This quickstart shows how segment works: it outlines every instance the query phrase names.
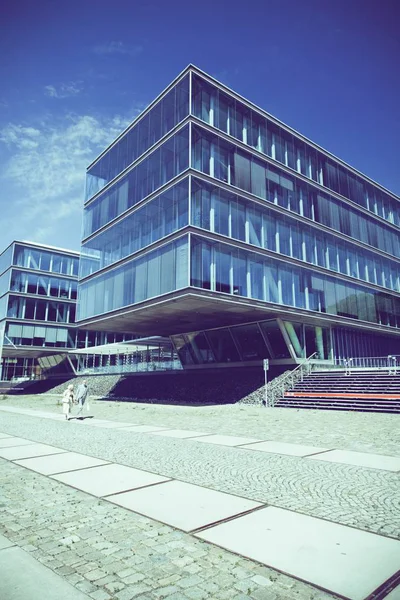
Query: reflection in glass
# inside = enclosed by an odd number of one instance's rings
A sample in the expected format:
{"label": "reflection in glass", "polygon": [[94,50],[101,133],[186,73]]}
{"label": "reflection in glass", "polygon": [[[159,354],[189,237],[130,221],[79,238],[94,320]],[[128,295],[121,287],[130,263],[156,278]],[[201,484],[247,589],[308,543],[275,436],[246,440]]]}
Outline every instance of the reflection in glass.
{"label": "reflection in glass", "polygon": [[[239,101],[224,93],[214,85],[206,81],[199,74],[193,74],[193,111],[195,116],[264,154],[343,196],[390,222],[400,226],[400,206],[398,201],[382,190],[367,182],[344,166],[331,159],[299,137],[290,133],[284,128]],[[242,167],[237,171],[237,186],[248,189],[247,183],[243,186],[238,183],[241,179]],[[239,165],[240,158],[234,158]]]}
{"label": "reflection in glass", "polygon": [[[350,237],[361,241],[395,256],[400,257],[400,249],[397,232],[377,222],[372,218],[349,206],[345,203],[330,196],[317,193],[313,187],[301,182],[296,182],[285,173],[278,169],[274,169],[267,164],[233,145],[223,141],[224,149],[225,167],[230,174],[229,182],[242,189],[288,210],[308,217]],[[193,127],[192,159],[194,168],[219,179],[219,172],[214,169],[214,156],[222,142],[217,136],[205,131],[198,127]]]}
{"label": "reflection in glass", "polygon": [[188,260],[187,237],[183,237],[113,269],[86,281],[79,285],[79,298],[78,307],[79,321],[112,310],[140,302],[148,298],[158,296],[188,285],[188,279],[187,266]]}
{"label": "reflection in glass", "polygon": [[231,332],[238,346],[242,360],[246,361],[257,360],[265,358],[271,358],[259,328],[257,324],[254,323],[231,328]]}
{"label": "reflection in glass", "polygon": [[188,221],[188,178],[172,187],[109,228],[83,244],[80,265],[80,278],[83,278],[127,256],[164,237],[186,225]]}
{"label": "reflection in glass", "polygon": [[188,127],[186,126],[168,140],[108,189],[85,208],[84,213],[84,237],[88,236],[142,200],[188,167],[189,154],[188,147]]}
{"label": "reflection in glass", "polygon": [[240,360],[238,352],[234,343],[229,329],[217,329],[215,330],[211,330],[206,332],[207,337],[216,358],[216,362],[236,362]]}
{"label": "reflection in glass", "polygon": [[[265,301],[325,313],[334,314],[353,319],[363,319],[384,325],[400,327],[400,299],[395,296],[333,278],[324,274],[318,274],[308,269],[285,263],[271,257],[263,257],[258,254],[217,242],[210,242],[192,235],[191,285],[223,293],[260,299],[261,288]],[[209,276],[213,264],[215,268],[215,280]],[[255,269],[254,262],[258,262],[260,266]],[[210,260],[209,269],[204,262]]]}
{"label": "reflection in glass", "polygon": [[86,189],[86,200],[90,198],[157,142],[176,125],[188,115],[189,109],[189,78],[187,75],[177,84],[145,115],[136,119],[130,130],[107,151],[87,172]]}

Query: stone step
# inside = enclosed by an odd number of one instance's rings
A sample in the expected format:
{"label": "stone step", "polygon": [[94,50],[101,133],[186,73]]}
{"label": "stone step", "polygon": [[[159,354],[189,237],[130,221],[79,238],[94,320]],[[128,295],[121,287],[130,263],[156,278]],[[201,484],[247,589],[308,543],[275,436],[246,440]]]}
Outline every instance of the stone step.
{"label": "stone step", "polygon": [[337,404],[325,405],[322,406],[317,404],[295,404],[279,404],[275,405],[279,408],[282,408],[312,410],[333,410],[340,411],[363,412],[372,412],[379,413],[396,414],[400,414],[400,408],[372,407],[374,406],[359,407],[349,406],[345,405],[345,406]]}

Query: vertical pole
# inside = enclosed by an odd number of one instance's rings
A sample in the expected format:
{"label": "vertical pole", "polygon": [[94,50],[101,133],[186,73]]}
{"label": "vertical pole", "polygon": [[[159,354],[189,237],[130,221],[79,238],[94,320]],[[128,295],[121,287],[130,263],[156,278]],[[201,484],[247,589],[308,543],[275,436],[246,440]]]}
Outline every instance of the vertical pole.
{"label": "vertical pole", "polygon": [[265,407],[268,407],[268,398],[267,381],[267,371],[268,370],[264,369],[265,381],[265,396],[264,400],[265,404]]}
{"label": "vertical pole", "polygon": [[3,369],[5,372],[5,361],[3,358],[3,351],[4,339],[5,327],[5,323],[4,321],[0,327],[0,380],[4,379],[3,378]]}

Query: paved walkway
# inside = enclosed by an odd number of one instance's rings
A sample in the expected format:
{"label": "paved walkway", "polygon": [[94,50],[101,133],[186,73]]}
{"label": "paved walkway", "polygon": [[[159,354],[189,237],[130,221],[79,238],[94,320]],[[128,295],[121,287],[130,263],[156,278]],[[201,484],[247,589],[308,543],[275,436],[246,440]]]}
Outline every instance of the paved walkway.
{"label": "paved walkway", "polygon": [[[24,491],[31,477],[35,485],[35,509],[28,508],[31,501],[23,491],[18,507],[6,509],[6,519],[0,518],[4,533],[46,564],[47,559],[55,571],[67,567],[65,578],[94,598],[215,598],[258,598],[329,597],[325,593],[250,561],[160,524],[162,521],[261,562],[351,598],[363,598],[396,570],[397,541],[389,538],[400,537],[398,472],[400,461],[394,458],[354,452],[341,453],[340,448],[312,447],[292,443],[279,446],[275,441],[231,435],[210,435],[211,431],[181,430],[156,425],[144,427],[130,423],[95,420],[63,422],[59,414],[14,408],[8,411],[2,403],[0,430],[24,438],[19,441],[14,437],[0,439],[1,455],[15,462],[2,464],[1,473],[6,473],[4,488],[14,500],[21,487],[21,467],[38,469],[56,478],[51,480],[30,470],[24,470]],[[338,583],[298,567],[300,551],[284,524],[294,518],[291,531],[303,531],[304,539],[317,524],[325,540],[332,536],[332,544],[344,543],[349,558],[339,571],[350,569],[347,587],[341,589]],[[123,480],[121,490],[90,490],[90,476],[95,487],[107,480],[117,481],[119,476],[101,477],[100,472],[117,466],[68,465],[60,468],[60,462],[71,456],[69,450],[96,457],[99,462],[121,463],[130,467],[130,476],[151,472],[164,481],[141,483]],[[96,545],[82,555],[75,552],[85,540],[85,529],[93,517],[70,517],[68,510],[77,498],[83,506],[97,501],[95,513],[106,516],[97,531],[90,526]],[[245,552],[236,542],[244,533],[232,534],[233,528],[244,523],[247,531],[256,518],[256,530],[275,537],[273,556],[266,556],[254,533]],[[147,533],[152,539],[152,547],[163,572],[167,562],[172,570],[173,586],[164,586],[160,572],[149,575],[136,555],[145,549],[148,562]],[[143,525],[133,533],[129,555],[119,556],[125,543],[107,539],[109,518],[111,532],[123,533],[123,527],[138,521]],[[372,574],[371,567],[360,561],[359,548],[371,544],[368,555],[384,558],[389,571]],[[117,556],[135,569],[136,582],[124,581],[121,570],[110,573],[103,569]],[[39,509],[48,515],[43,544],[35,529],[31,514]],[[207,497],[195,508],[196,497],[204,489],[213,496],[209,503],[210,513],[204,513]],[[290,542],[278,561],[277,541],[284,533]],[[64,487],[59,480],[107,499],[95,500],[83,492]],[[182,554],[174,564],[174,549],[185,548],[187,543],[197,549]],[[75,562],[57,564],[58,555],[70,551]],[[55,540],[54,533],[66,523],[67,529],[63,538]],[[64,513],[54,509],[53,495],[60,497]],[[317,536],[310,546],[322,552],[321,537]],[[330,571],[334,572],[332,548],[324,548],[330,557]],[[177,546],[158,538],[176,536]],[[114,516],[122,512],[122,527],[118,528]],[[110,501],[132,509],[135,513],[110,505]],[[79,569],[89,564],[94,568],[81,574]],[[131,537],[129,528],[120,539],[128,541]],[[208,563],[217,551],[218,565]],[[223,495],[219,514],[212,513]],[[17,514],[29,530],[16,524]],[[41,499],[48,497],[43,507],[37,500],[38,491]],[[360,572],[363,584],[355,579],[354,572]],[[292,552],[292,560],[286,566],[283,561]],[[226,566],[221,579],[220,562]],[[251,552],[260,546],[261,556]],[[188,577],[187,587],[179,582]],[[46,449],[42,444],[52,444],[54,448]],[[169,509],[161,515],[160,506]],[[164,547],[164,560],[158,556]],[[223,523],[210,528],[213,522]],[[355,541],[354,534],[363,536]]]}

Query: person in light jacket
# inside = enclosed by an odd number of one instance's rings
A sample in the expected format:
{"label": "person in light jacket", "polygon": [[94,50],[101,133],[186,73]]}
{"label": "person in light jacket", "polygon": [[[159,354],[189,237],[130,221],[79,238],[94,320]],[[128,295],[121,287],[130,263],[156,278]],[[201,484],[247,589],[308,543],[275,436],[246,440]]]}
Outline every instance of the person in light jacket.
{"label": "person in light jacket", "polygon": [[71,383],[64,392],[62,397],[63,413],[65,416],[66,420],[69,420],[69,418],[72,406],[74,402],[74,397],[73,386]]}
{"label": "person in light jacket", "polygon": [[[84,406],[88,396],[88,390],[87,381],[85,380],[81,383],[80,383],[77,389],[76,396],[76,401],[79,405],[79,407],[77,415],[81,415]],[[88,410],[89,410],[88,404],[87,406]]]}

